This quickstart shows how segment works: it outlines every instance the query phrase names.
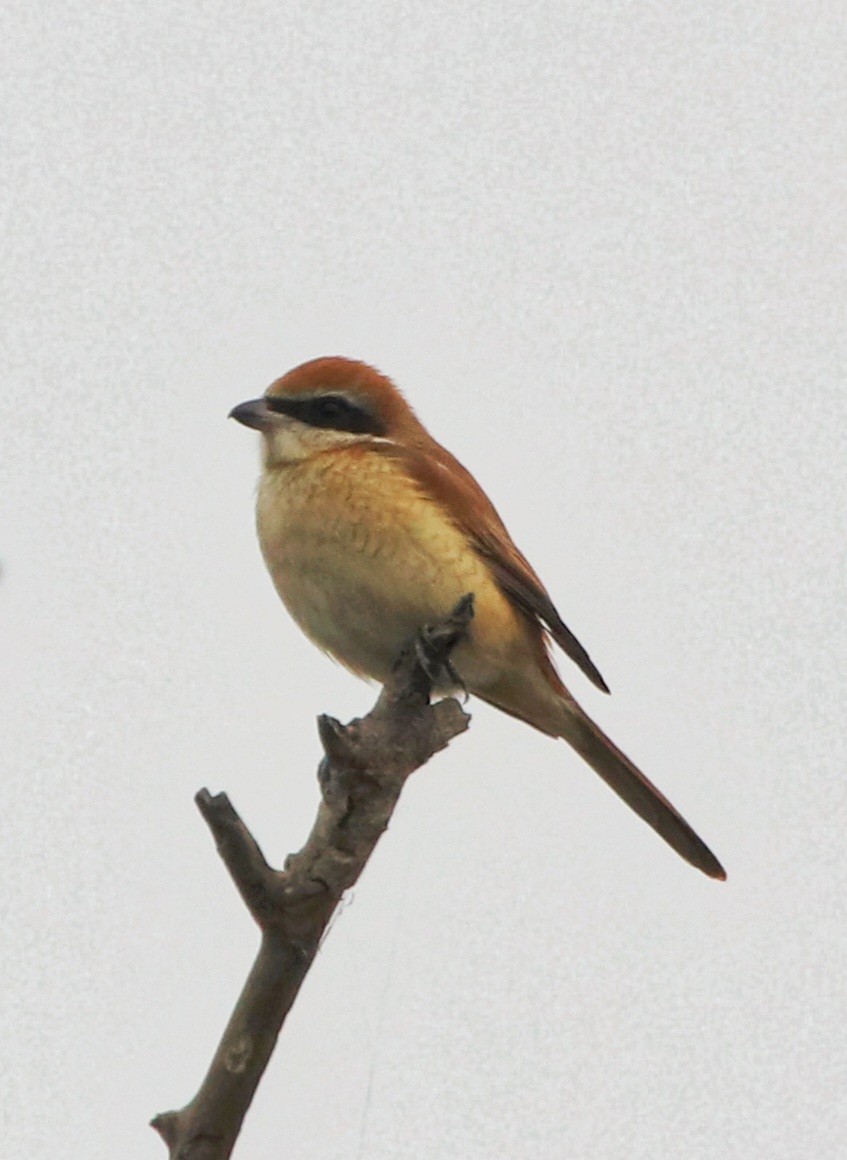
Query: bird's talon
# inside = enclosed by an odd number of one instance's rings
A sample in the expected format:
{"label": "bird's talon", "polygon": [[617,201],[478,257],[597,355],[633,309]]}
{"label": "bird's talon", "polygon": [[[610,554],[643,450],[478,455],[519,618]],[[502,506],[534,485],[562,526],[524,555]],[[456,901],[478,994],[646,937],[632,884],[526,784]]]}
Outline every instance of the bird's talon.
{"label": "bird's talon", "polygon": [[437,682],[444,664],[438,655],[438,649],[433,640],[432,635],[428,627],[424,627],[415,638],[415,653],[420,666],[433,686]]}
{"label": "bird's talon", "polygon": [[444,672],[447,674],[454,689],[462,695],[463,703],[467,703],[469,697],[469,693],[465,684],[461,676],[448,658],[444,661],[443,666]]}
{"label": "bird's talon", "polygon": [[432,626],[424,626],[415,638],[415,649],[418,662],[432,685],[437,686],[446,678],[452,688],[459,689],[467,702],[468,692],[461,676],[445,653],[456,641],[458,634],[453,626],[438,625]]}

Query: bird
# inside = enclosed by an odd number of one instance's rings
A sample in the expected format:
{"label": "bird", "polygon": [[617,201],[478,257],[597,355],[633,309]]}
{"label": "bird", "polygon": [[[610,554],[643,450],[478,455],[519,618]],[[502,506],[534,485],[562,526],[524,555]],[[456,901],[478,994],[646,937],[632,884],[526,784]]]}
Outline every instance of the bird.
{"label": "bird", "polygon": [[564,739],[621,799],[687,861],[713,879],[726,879],[725,871],[713,853],[671,803],[583,710],[561,679],[551,654],[554,642],[596,687],[608,693],[608,687],[591,657],[563,621],[539,577],[514,542],[488,496],[467,469],[430,435],[394,382],[371,365],[338,355],[303,362],[272,383],[263,396],[235,405],[229,417],[262,433],[262,469],[257,493],[256,520],[260,549],[278,595],[307,638],[353,673],[384,684],[404,646],[425,627],[448,615],[465,594],[473,594],[474,619],[451,655],[450,676],[443,679],[551,737]]}

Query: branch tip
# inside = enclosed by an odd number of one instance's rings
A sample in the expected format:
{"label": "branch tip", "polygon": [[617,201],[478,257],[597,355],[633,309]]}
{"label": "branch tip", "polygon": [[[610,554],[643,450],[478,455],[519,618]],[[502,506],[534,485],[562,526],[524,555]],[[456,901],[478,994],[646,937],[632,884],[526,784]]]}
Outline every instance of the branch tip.
{"label": "branch tip", "polygon": [[168,1148],[172,1149],[178,1137],[179,1117],[177,1112],[171,1111],[156,1115],[150,1122],[150,1126],[158,1133]]}
{"label": "branch tip", "polygon": [[336,762],[342,763],[350,758],[350,753],[348,735],[348,728],[335,718],[326,714],[321,714],[317,719],[319,737],[329,763]]}
{"label": "branch tip", "polygon": [[213,795],[205,786],[195,794],[194,801],[205,820],[211,825],[215,821],[219,822],[225,818],[228,820],[237,819],[238,816],[225,791]]}

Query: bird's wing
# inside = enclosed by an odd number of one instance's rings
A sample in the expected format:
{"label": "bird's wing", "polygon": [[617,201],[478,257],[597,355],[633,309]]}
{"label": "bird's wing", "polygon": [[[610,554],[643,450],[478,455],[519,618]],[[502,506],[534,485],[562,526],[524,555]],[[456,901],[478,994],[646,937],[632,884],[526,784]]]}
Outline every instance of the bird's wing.
{"label": "bird's wing", "polygon": [[608,686],[584,648],[562,620],[543,584],[529,563],[513,542],[502,520],[488,497],[474,478],[447,450],[433,440],[424,448],[387,442],[376,444],[380,450],[400,460],[406,470],[426,494],[440,504],[460,526],[481,556],[486,560],[500,588],[527,617],[545,627],[550,636],[598,688],[609,693]]}

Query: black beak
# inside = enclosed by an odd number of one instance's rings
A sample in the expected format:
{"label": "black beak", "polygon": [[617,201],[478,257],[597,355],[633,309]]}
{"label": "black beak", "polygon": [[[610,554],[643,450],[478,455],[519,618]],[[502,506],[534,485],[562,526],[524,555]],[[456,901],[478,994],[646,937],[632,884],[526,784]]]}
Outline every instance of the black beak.
{"label": "black beak", "polygon": [[271,414],[264,397],[241,403],[231,410],[228,417],[233,419],[246,426],[263,432],[269,425]]}

